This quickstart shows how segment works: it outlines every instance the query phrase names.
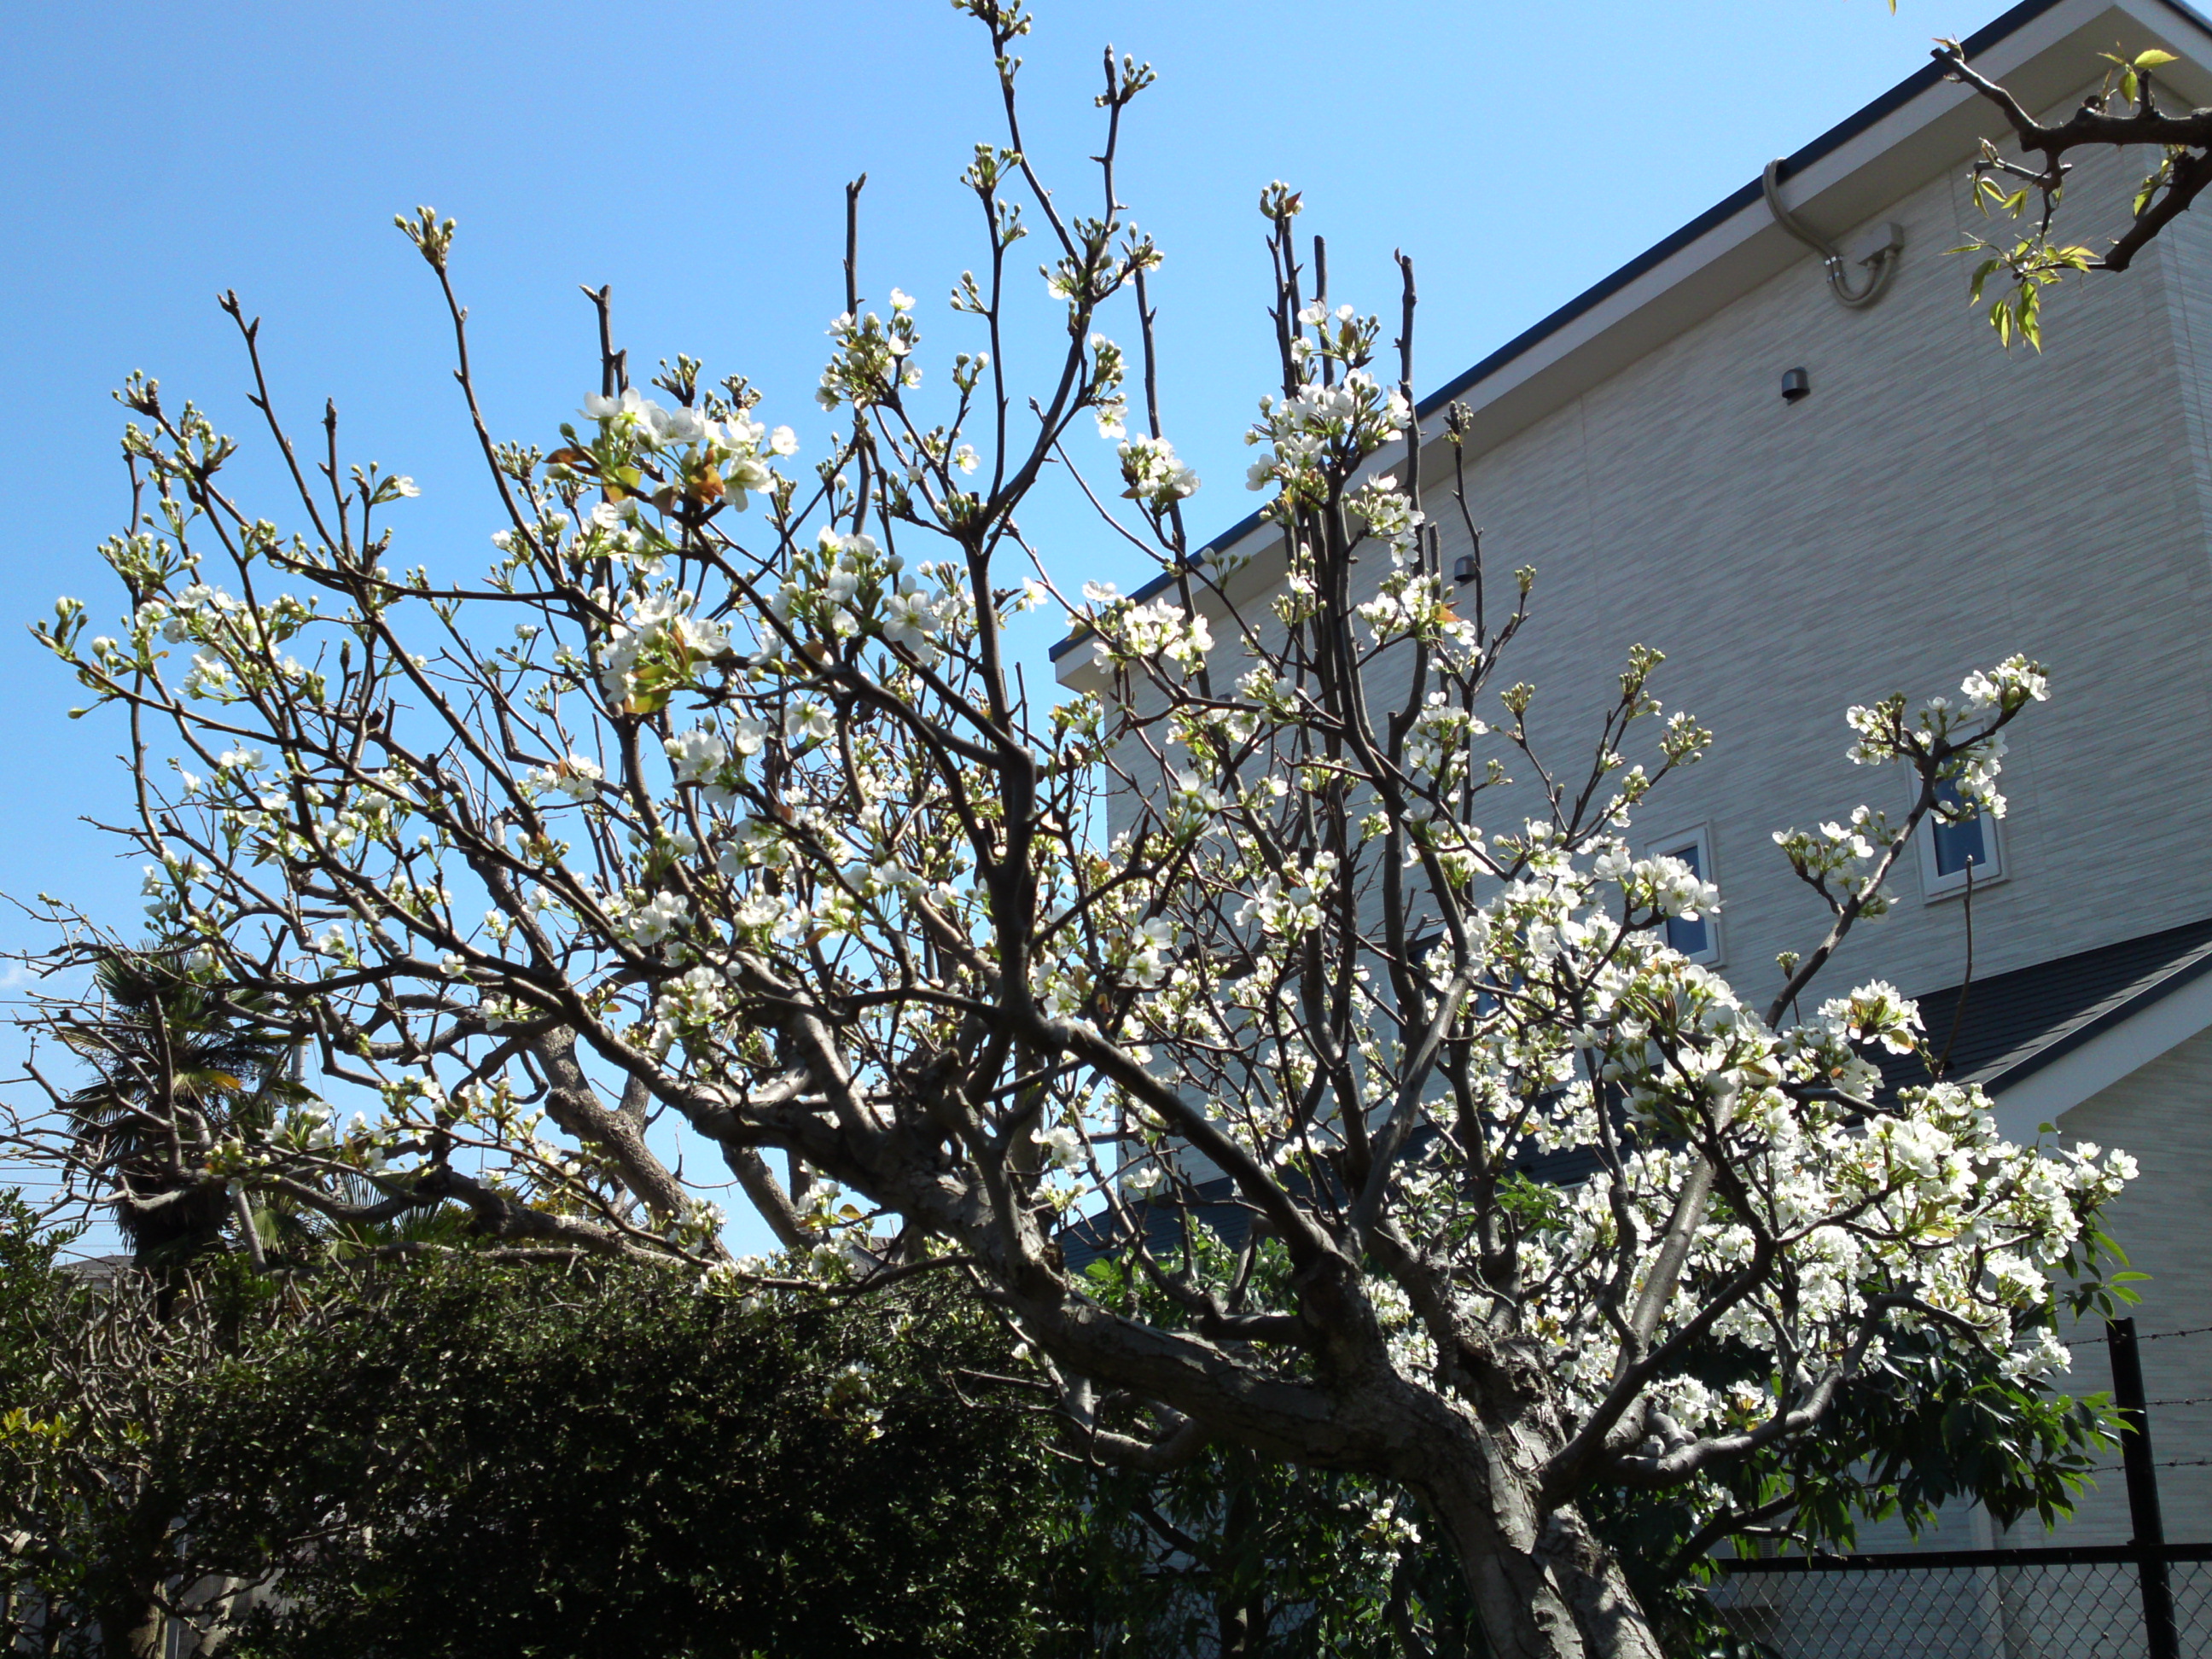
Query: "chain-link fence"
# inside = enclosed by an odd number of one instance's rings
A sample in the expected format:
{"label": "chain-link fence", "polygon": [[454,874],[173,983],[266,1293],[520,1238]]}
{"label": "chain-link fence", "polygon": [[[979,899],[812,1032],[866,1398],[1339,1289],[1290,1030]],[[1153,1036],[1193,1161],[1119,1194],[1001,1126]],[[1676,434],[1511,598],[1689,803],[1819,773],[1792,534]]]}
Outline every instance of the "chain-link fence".
{"label": "chain-link fence", "polygon": [[2166,1544],[2156,1470],[2203,1465],[2201,1456],[2160,1463],[2152,1454],[2149,1407],[2181,1408],[2212,1403],[2212,1395],[2194,1394],[2153,1401],[2146,1399],[2140,1344],[2212,1335],[2212,1327],[2139,1334],[2131,1317],[2106,1322],[2122,1462],[2100,1473],[2123,1473],[2134,1542],[2124,1545],[1721,1560],[1710,1598],[1734,1633],[1773,1659],[2212,1659],[2212,1544]]}
{"label": "chain-link fence", "polygon": [[1947,1552],[1729,1562],[1711,1597],[1735,1633],[1778,1659],[2157,1659],[2161,1653],[2212,1656],[2212,1545],[2180,1545],[2162,1549],[2173,1618],[2172,1644],[2154,1643],[2145,1623],[2144,1564],[2134,1547]]}

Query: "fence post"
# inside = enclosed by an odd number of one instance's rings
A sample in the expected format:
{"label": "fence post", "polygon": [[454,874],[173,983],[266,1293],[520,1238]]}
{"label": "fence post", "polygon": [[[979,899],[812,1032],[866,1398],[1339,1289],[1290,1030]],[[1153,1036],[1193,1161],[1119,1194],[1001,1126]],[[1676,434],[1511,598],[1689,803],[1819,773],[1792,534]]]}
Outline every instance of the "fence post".
{"label": "fence post", "polygon": [[2122,1457],[2134,1534],[2148,1659],[2179,1659],[2179,1644],[2168,1577],[2161,1514],[2148,1427],[2148,1417],[2135,1321],[2130,1316],[2107,1322],[2107,1340],[2117,1405],[2122,1422]]}

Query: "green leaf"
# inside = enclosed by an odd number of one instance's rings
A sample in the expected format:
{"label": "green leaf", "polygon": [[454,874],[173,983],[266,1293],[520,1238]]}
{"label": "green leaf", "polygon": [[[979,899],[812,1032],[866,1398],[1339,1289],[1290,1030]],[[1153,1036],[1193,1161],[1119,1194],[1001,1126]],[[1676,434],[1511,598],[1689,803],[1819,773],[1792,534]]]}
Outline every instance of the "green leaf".
{"label": "green leaf", "polygon": [[2156,48],[2151,48],[2137,55],[2133,61],[2133,68],[2146,70],[2178,61],[2176,55]]}

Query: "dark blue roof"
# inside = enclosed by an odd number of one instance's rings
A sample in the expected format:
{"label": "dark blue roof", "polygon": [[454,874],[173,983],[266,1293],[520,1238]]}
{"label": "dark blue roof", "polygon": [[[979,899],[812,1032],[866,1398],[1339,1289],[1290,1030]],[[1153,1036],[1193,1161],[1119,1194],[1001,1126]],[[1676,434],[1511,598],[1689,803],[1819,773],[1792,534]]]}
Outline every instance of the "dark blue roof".
{"label": "dark blue roof", "polygon": [[[1921,994],[1917,999],[1928,1045],[1941,1059],[1948,1049],[1945,1074],[1956,1080],[1978,1082],[1994,1094],[2021,1081],[2212,969],[2212,918]],[[1886,1090],[1928,1082],[1928,1070],[1917,1055],[1881,1055]]]}
{"label": "dark blue roof", "polygon": [[[1255,1209],[1237,1196],[1231,1179],[1220,1177],[1196,1187],[1192,1202],[1129,1203],[1129,1212],[1140,1222],[1149,1249],[1157,1255],[1173,1250],[1188,1221],[1202,1225],[1231,1249],[1241,1249],[1250,1234]],[[1077,1272],[1118,1249],[1128,1235],[1116,1231],[1111,1210],[1098,1212],[1072,1223],[1058,1235],[1068,1266]],[[1520,1172],[1554,1185],[1572,1186],[1589,1177],[1598,1167],[1598,1150],[1589,1147],[1524,1156],[1514,1161]],[[1418,1153],[1427,1137],[1425,1132],[1409,1141],[1409,1155]]]}

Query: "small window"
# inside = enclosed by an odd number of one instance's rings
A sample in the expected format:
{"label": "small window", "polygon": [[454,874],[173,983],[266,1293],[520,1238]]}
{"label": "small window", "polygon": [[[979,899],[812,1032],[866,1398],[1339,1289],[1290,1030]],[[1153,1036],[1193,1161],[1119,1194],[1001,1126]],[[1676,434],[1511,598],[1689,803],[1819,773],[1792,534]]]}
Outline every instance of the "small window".
{"label": "small window", "polygon": [[[1664,923],[1667,943],[1693,963],[1711,966],[1722,962],[1721,923],[1717,915],[1701,911],[1696,918],[1674,917]],[[1703,880],[1717,885],[1711,849],[1711,837],[1708,827],[1701,825],[1650,842],[1644,853],[1646,857],[1672,857],[1681,860]]]}
{"label": "small window", "polygon": [[[1970,884],[1980,888],[2001,878],[2003,874],[1998,821],[1976,811],[1960,821],[1945,822],[1932,811],[1919,824],[1917,837],[1924,896],[1932,899],[1965,891]],[[1937,785],[1937,799],[1947,806],[1959,806],[1962,799],[1954,783],[1947,781]]]}

